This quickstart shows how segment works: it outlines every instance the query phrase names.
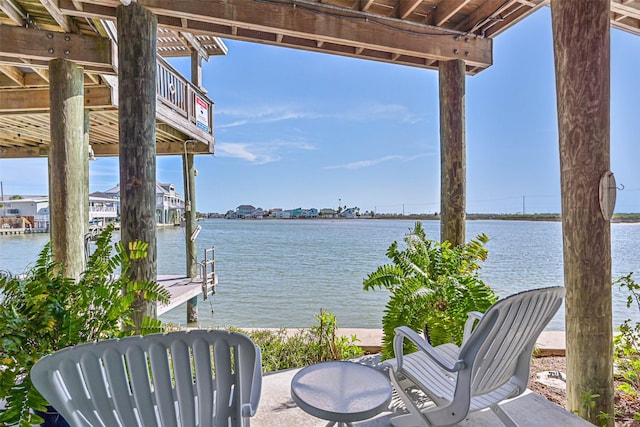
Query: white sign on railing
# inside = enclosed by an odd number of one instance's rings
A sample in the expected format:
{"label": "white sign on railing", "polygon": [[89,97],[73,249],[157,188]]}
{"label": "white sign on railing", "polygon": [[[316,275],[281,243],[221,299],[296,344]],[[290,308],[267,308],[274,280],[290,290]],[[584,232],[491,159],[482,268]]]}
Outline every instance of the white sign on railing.
{"label": "white sign on railing", "polygon": [[197,126],[207,132],[209,132],[209,114],[208,110],[209,106],[200,96],[195,95],[195,110],[196,122]]}

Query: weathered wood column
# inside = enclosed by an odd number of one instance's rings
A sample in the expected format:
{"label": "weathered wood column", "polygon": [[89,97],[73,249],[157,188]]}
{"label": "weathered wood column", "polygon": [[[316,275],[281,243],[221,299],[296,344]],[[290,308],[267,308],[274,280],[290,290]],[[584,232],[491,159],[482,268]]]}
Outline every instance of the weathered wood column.
{"label": "weathered wood column", "polygon": [[83,133],[84,167],[84,173],[85,175],[83,191],[85,198],[84,226],[83,235],[85,235],[89,230],[90,213],[89,192],[89,171],[90,149],[91,151],[90,142],[90,111],[86,108],[84,111],[84,118],[83,125],[84,129]]}
{"label": "weathered wood column", "polygon": [[50,129],[51,139],[49,159],[49,183],[50,225],[53,257],[55,261],[64,263],[66,276],[78,279],[84,268],[84,251],[85,207],[88,202],[85,196],[85,183],[88,178],[85,174],[85,165],[88,160],[84,146],[84,72],[82,67],[70,61],[62,59],[55,59],[49,62],[50,88]]}
{"label": "weathered wood column", "polygon": [[[121,229],[122,241],[126,245],[135,240],[141,240],[149,243],[148,258],[133,262],[132,270],[135,280],[157,281],[157,252],[155,208],[156,204],[156,81],[157,19],[150,11],[135,3],[126,6],[120,5],[117,10],[119,78],[119,138],[120,150],[119,154],[121,205]],[[138,327],[144,315],[156,317],[156,304],[138,300],[136,306],[139,315],[135,320]]]}
{"label": "weathered wood column", "polygon": [[[194,155],[190,153],[183,155],[183,161],[185,173],[184,179],[185,197],[185,227],[186,249],[186,261],[187,277],[197,277],[198,273],[197,254],[197,243],[195,239],[192,240],[191,237],[195,230],[197,225],[197,219],[195,191],[195,178]],[[187,301],[187,323],[194,323],[198,321],[198,297],[196,296]]]}
{"label": "weathered wood column", "polygon": [[[190,239],[197,226],[195,179],[194,155],[188,152],[185,140],[185,152],[183,159],[185,202],[185,233],[186,261],[187,277],[196,277],[198,273],[197,268],[197,243],[195,239]],[[202,76],[201,57],[196,50],[192,50],[191,55],[191,80],[199,89],[202,85]],[[198,320],[198,297],[196,296],[187,301],[187,323],[196,323]]]}
{"label": "weathered wood column", "polygon": [[441,61],[439,67],[440,128],[441,158],[441,241],[447,240],[455,246],[465,244],[466,196],[466,155],[465,132],[465,66],[463,60],[453,60],[449,61]]}
{"label": "weathered wood column", "polygon": [[[596,0],[585,2],[569,2],[562,0],[553,0],[551,4],[555,59],[562,199],[564,273],[566,290],[567,388],[568,409],[601,426],[597,416],[600,412],[609,414],[608,425],[613,425],[612,314],[610,222],[604,218],[599,205],[599,181],[610,165],[610,0]],[[591,409],[584,399],[585,394],[595,396],[595,407]]]}

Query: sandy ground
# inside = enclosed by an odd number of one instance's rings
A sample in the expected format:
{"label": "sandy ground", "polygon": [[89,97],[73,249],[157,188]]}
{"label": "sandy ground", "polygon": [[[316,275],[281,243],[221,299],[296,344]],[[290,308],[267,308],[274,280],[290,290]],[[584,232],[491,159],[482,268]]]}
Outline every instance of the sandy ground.
{"label": "sandy ground", "polygon": [[[566,372],[566,365],[564,357],[541,357],[539,358],[534,358],[531,369],[530,374],[529,388],[549,400],[563,407],[566,407],[566,394],[562,377]],[[633,397],[616,390],[615,395],[616,416],[615,427],[640,427],[640,421],[633,420],[633,416],[640,413],[640,396]],[[563,374],[556,374],[559,372]]]}

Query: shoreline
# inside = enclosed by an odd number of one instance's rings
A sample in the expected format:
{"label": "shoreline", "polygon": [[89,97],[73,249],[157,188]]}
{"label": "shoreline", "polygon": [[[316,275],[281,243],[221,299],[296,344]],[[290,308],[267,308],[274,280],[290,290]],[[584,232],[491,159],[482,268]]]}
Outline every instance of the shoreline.
{"label": "shoreline", "polygon": [[[383,333],[382,329],[352,328],[339,328],[335,331],[337,336],[341,336],[350,337],[355,336],[357,339],[356,345],[360,346],[366,353],[373,354],[381,352],[382,339]],[[564,331],[550,331],[544,330],[537,339],[534,353],[534,357],[566,356],[566,339]],[[240,328],[235,329],[242,331],[253,331],[260,330],[279,331],[280,328]],[[298,331],[306,328],[282,328],[287,331],[287,335],[293,335]]]}
{"label": "shoreline", "polygon": [[[440,215],[418,214],[410,214],[406,215],[394,214],[378,214],[374,216],[362,216],[354,218],[335,217],[327,218],[272,218],[268,217],[258,218],[225,218],[221,216],[203,216],[198,218],[198,220],[216,219],[225,219],[245,221],[265,221],[279,220],[290,221],[295,220],[310,221],[323,220],[321,221],[375,220],[403,220],[440,221]],[[465,219],[470,221],[481,220],[490,220],[548,222],[561,222],[561,214],[556,214],[467,214]],[[640,213],[627,213],[623,214],[615,214],[610,221],[612,223],[640,223]]]}

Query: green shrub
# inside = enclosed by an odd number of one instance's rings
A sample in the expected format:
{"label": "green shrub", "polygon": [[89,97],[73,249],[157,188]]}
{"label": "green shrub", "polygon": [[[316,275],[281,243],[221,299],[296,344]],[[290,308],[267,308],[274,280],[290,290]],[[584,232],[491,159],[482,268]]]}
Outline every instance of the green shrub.
{"label": "green shrub", "polygon": [[[111,245],[112,226],[108,226],[97,239],[96,248],[79,280],[65,277],[64,266],[53,261],[51,244],[47,244],[40,254],[34,266],[21,275],[0,274],[0,399],[6,399],[6,408],[0,410],[0,426],[26,426],[43,421],[30,410],[45,410],[46,402],[31,383],[29,374],[33,365],[42,357],[68,346],[134,334],[135,300],[141,298],[146,300],[167,303],[170,297],[169,292],[154,282],[142,282],[131,279],[129,273],[132,260],[146,258],[148,244],[140,241],[131,242],[127,249],[121,242]],[[161,321],[145,317],[141,328],[144,333],[161,332],[162,327]]]}
{"label": "green shrub", "polygon": [[[619,332],[614,338],[614,359],[617,377],[624,382],[617,388],[637,399],[640,391],[640,322],[633,324],[631,319],[627,319],[617,328]],[[619,286],[621,290],[626,289],[629,293],[627,297],[627,308],[635,306],[640,314],[640,285],[633,280],[633,272],[616,280],[614,284]],[[636,414],[633,419],[640,420],[640,414]]]}
{"label": "green shrub", "polygon": [[292,334],[288,332],[283,328],[276,331],[268,330],[240,331],[250,337],[254,343],[261,348],[263,371],[268,372],[306,366],[330,360],[343,360],[363,354],[362,349],[356,345],[357,340],[355,336],[348,337],[336,336],[337,323],[334,314],[322,310],[316,317],[318,323],[310,328],[299,330]]}
{"label": "green shrub", "polygon": [[[485,312],[498,298],[493,291],[478,278],[479,261],[485,261],[488,253],[484,245],[488,240],[487,235],[481,234],[467,244],[452,248],[448,241],[441,243],[427,238],[421,222],[416,222],[414,229],[410,229],[404,240],[406,247],[401,250],[397,241],[392,243],[386,253],[393,263],[383,265],[363,279],[364,290],[387,289],[391,295],[384,311],[382,358],[386,359],[394,357],[393,343],[394,329],[400,326],[408,326],[417,332],[425,331],[432,345],[438,345],[449,342],[461,344],[467,313],[471,311]],[[405,340],[405,351],[410,352],[415,348]]]}

